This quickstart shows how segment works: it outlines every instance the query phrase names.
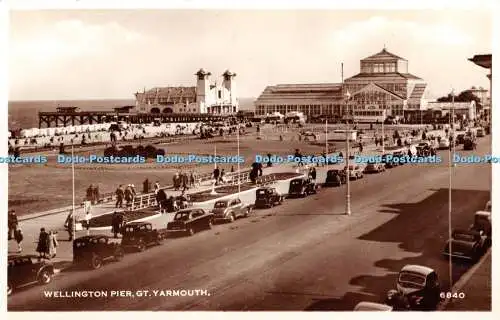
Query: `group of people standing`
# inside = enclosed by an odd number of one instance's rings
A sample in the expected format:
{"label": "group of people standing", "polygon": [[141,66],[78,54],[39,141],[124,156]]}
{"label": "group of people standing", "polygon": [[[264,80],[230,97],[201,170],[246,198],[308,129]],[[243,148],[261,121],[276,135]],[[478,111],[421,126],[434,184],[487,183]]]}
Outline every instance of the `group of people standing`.
{"label": "group of people standing", "polygon": [[86,193],[86,200],[91,201],[91,204],[97,204],[99,201],[100,196],[99,192],[99,188],[98,185],[94,185],[92,184],[87,188]]}
{"label": "group of people standing", "polygon": [[176,191],[181,189],[184,191],[189,189],[190,188],[195,186],[197,177],[196,173],[192,170],[189,174],[189,176],[187,172],[176,172],[173,178],[172,178],[174,189]]}
{"label": "group of people standing", "polygon": [[123,206],[123,200],[125,200],[126,208],[130,208],[135,197],[137,193],[136,194],[135,186],[132,184],[128,184],[126,188],[124,190],[123,185],[119,185],[119,186],[115,192],[116,196],[116,199],[115,208],[122,208]]}
{"label": "group of people standing", "polygon": [[41,258],[50,259],[56,257],[56,253],[58,245],[57,236],[57,231],[52,231],[46,232],[45,228],[41,228],[39,233],[38,242],[36,250]]}

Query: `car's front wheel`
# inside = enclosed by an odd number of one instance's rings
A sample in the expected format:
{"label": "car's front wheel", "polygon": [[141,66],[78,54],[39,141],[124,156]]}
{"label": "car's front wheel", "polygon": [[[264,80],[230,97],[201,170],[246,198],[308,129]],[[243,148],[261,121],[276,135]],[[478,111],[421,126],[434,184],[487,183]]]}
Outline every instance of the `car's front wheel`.
{"label": "car's front wheel", "polygon": [[122,248],[118,248],[115,250],[114,257],[115,261],[121,261],[123,259],[124,253],[123,249]]}
{"label": "car's front wheel", "polygon": [[90,262],[90,267],[95,270],[101,268],[102,266],[102,259],[99,255],[95,254],[94,254]]}
{"label": "car's front wheel", "polygon": [[190,236],[194,235],[195,232],[194,231],[193,227],[189,227],[187,231],[187,235]]}
{"label": "car's front wheel", "polygon": [[146,244],[145,243],[142,239],[138,241],[137,248],[140,253],[141,252],[145,251],[146,247]]}
{"label": "car's front wheel", "polygon": [[232,223],[236,220],[234,213],[231,213],[229,217],[229,222]]}
{"label": "car's front wheel", "polygon": [[207,227],[206,225],[207,229],[212,229],[213,223],[211,219],[210,218],[207,222]]}
{"label": "car's front wheel", "polygon": [[8,296],[12,294],[13,290],[13,285],[10,283],[8,283],[7,290],[7,294]]}
{"label": "car's front wheel", "polygon": [[38,282],[41,284],[47,284],[51,282],[52,276],[51,272],[47,270],[45,270],[41,272],[38,278]]}

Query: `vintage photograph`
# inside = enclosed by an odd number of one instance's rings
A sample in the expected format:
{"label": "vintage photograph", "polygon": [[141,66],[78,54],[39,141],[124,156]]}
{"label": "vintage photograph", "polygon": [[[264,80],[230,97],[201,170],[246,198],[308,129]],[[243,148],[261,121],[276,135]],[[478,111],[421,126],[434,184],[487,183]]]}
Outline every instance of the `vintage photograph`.
{"label": "vintage photograph", "polygon": [[492,61],[493,17],[490,9],[479,6],[473,10],[456,8],[429,10],[138,10],[10,10],[9,15],[8,154],[0,158],[8,167],[8,232],[7,311],[491,311],[492,189],[492,163],[500,162],[500,155],[492,155]]}

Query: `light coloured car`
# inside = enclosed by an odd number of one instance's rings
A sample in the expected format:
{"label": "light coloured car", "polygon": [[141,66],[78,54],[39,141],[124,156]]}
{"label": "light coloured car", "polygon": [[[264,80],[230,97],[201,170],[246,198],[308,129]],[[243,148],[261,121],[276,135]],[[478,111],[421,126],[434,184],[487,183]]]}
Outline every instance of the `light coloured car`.
{"label": "light coloured car", "polygon": [[389,305],[371,302],[367,302],[363,301],[363,302],[358,303],[355,307],[353,311],[392,311],[394,307],[389,306]]}
{"label": "light coloured car", "polygon": [[[363,169],[361,166],[357,165],[349,164],[349,179],[351,180],[355,180],[363,178]],[[347,171],[347,167],[346,168],[345,166],[344,171]]]}
{"label": "light coloured car", "polygon": [[492,212],[491,211],[492,206],[491,201],[488,201],[485,207],[485,210],[484,211]]}
{"label": "light coloured car", "polygon": [[450,148],[450,143],[449,139],[445,138],[442,138],[439,143],[438,148],[441,149],[446,149]]}
{"label": "light coloured car", "polygon": [[221,220],[229,222],[234,222],[237,218],[242,217],[246,217],[250,214],[251,210],[251,206],[245,204],[241,202],[240,198],[236,198],[232,199],[220,200],[214,203],[214,207],[212,210],[213,216],[214,221],[221,221]]}

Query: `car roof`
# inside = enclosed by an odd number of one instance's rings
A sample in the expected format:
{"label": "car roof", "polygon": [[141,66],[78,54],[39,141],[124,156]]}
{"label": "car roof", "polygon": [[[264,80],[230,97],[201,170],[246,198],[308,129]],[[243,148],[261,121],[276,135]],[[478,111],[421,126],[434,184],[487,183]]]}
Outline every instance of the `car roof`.
{"label": "car roof", "polygon": [[456,229],[452,231],[453,236],[455,234],[467,234],[476,236],[482,234],[478,231],[474,230]]}
{"label": "car roof", "polygon": [[150,224],[149,222],[131,222],[129,223],[128,223],[124,226],[137,226],[141,225]]}
{"label": "car roof", "polygon": [[360,302],[355,306],[354,311],[392,311],[393,309],[391,306],[383,304],[363,301],[364,302]]}
{"label": "car roof", "polygon": [[480,210],[482,211],[476,211],[475,215],[484,216],[491,217],[491,212],[489,211],[484,211]]}
{"label": "car roof", "polygon": [[98,234],[94,235],[89,235],[80,237],[74,240],[88,240],[102,238],[102,237],[106,238],[110,238],[109,236],[102,234]]}
{"label": "car roof", "polygon": [[413,272],[415,273],[427,275],[433,272],[434,272],[434,270],[428,267],[419,265],[405,265],[401,270],[401,272],[405,271],[406,272]]}
{"label": "car roof", "polygon": [[14,254],[13,255],[9,255],[8,258],[9,261],[12,260],[24,258],[39,258],[39,256],[31,254],[18,255]]}

